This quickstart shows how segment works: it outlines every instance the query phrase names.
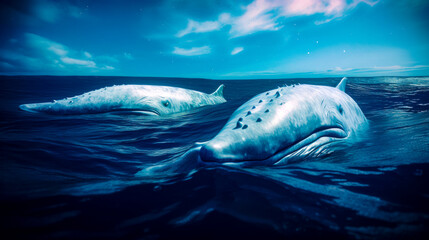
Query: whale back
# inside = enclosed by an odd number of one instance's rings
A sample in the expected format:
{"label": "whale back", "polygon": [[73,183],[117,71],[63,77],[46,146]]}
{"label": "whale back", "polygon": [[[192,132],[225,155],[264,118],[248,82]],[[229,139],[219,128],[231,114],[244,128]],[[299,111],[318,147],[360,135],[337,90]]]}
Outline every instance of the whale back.
{"label": "whale back", "polygon": [[223,84],[212,94],[208,94],[196,91],[180,88],[165,86],[143,85],[121,85],[108,87],[92,91],[76,96],[50,102],[19,105],[21,109],[30,112],[41,112],[53,114],[75,114],[98,113],[120,111],[129,111],[160,115],[165,115],[185,111],[202,106],[218,104],[226,102],[223,96]]}
{"label": "whale back", "polygon": [[339,88],[310,85],[299,85],[279,88],[259,94],[238,108],[232,115],[221,131],[201,149],[201,157],[208,161],[220,162],[263,161],[280,152],[286,148],[291,147],[304,140],[314,138],[314,140],[325,137],[344,139],[349,137],[367,120],[354,100]]}

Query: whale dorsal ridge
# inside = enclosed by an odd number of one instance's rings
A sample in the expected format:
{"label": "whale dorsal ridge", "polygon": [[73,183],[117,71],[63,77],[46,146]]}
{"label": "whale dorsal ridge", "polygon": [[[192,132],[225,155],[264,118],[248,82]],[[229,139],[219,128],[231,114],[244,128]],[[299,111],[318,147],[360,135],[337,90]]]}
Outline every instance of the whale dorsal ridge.
{"label": "whale dorsal ridge", "polygon": [[346,76],[345,78],[344,76],[340,82],[336,87],[337,88],[342,91],[345,92],[347,80]]}
{"label": "whale dorsal ridge", "polygon": [[216,91],[211,94],[211,95],[216,96],[224,97],[223,96],[223,94],[224,84],[221,84],[217,89]]}

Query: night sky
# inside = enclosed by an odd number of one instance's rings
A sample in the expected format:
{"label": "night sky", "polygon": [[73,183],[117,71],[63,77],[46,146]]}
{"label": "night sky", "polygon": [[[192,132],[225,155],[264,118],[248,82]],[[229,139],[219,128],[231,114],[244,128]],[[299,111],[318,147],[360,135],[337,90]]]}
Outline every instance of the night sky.
{"label": "night sky", "polygon": [[429,76],[429,1],[424,0],[203,0],[89,1],[67,1],[36,0],[32,1],[2,1],[0,12],[1,33],[0,38],[0,74],[5,75],[92,75],[178,77],[197,77],[219,79],[255,78],[353,76]]}

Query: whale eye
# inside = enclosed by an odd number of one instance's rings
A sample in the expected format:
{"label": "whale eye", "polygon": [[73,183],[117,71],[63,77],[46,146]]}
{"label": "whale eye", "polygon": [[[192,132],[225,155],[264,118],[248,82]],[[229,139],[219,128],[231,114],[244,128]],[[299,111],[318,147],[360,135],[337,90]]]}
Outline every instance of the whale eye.
{"label": "whale eye", "polygon": [[166,107],[168,107],[170,105],[169,101],[163,101],[162,104]]}
{"label": "whale eye", "polygon": [[340,105],[339,104],[338,109],[339,113],[342,114],[344,113],[343,107]]}

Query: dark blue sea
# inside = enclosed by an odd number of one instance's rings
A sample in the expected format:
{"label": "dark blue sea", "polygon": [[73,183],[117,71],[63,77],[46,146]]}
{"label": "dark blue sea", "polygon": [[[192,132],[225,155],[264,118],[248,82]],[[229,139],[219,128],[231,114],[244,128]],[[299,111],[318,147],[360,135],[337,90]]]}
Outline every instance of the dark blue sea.
{"label": "dark blue sea", "polygon": [[[0,233],[2,239],[272,239],[325,239],[428,239],[429,231],[429,77],[397,77],[349,78],[346,91],[359,105],[369,121],[369,129],[362,140],[349,147],[318,158],[283,166],[259,166],[243,168],[222,166],[184,169],[177,174],[141,174],[150,166],[161,163],[166,164],[182,156],[198,142],[207,141],[216,135],[236,108],[257,94],[281,86],[295,84],[309,84],[335,86],[341,78],[286,79],[268,80],[223,80],[121,77],[4,76],[0,78]],[[224,92],[227,103],[164,117],[127,114],[95,114],[62,116],[23,112],[18,106],[25,103],[43,102],[70,97],[103,87],[124,84],[142,84],[175,86],[210,93],[222,83],[226,85]]]}

